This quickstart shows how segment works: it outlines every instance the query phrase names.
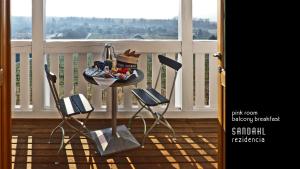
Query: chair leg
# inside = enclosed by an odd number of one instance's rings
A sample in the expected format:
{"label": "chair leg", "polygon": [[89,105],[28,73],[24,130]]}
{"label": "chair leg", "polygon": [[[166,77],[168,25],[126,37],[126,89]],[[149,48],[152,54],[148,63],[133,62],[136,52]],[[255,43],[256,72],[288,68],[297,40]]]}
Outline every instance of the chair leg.
{"label": "chair leg", "polygon": [[89,117],[91,113],[90,111],[89,114],[88,112],[86,117],[84,117],[86,118],[81,121],[75,118],[71,117],[70,118],[77,122],[81,127],[89,132],[89,130],[86,126],[85,124],[86,124],[89,119]]}
{"label": "chair leg", "polygon": [[90,135],[88,135],[80,130],[74,126],[68,121],[66,121],[66,124],[80,135],[82,135],[90,139],[92,139]]}
{"label": "chair leg", "polygon": [[148,136],[150,132],[158,123],[159,119],[156,119],[154,123],[152,125],[144,135],[142,142],[142,143],[141,147],[144,148],[144,143],[147,136],[148,138]]}
{"label": "chair leg", "polygon": [[137,116],[142,109],[144,109],[145,106],[143,106],[129,119],[128,126],[129,131],[131,128],[132,120],[133,120],[137,117],[141,117],[144,123],[145,124],[146,124],[144,120],[141,116]]}
{"label": "chair leg", "polygon": [[[72,125],[70,122],[66,121],[66,124],[74,130],[75,130],[75,132],[69,139],[65,144],[64,141],[64,130],[62,127],[63,132],[63,136],[61,145],[59,150],[57,154],[59,154],[62,149],[68,144],[69,144],[72,139],[77,135],[82,135],[93,141],[93,143],[95,143],[93,139],[88,135],[84,133]],[[89,131],[85,126],[81,126],[88,131]]]}
{"label": "chair leg", "polygon": [[89,112],[86,117],[83,121],[82,123],[83,123],[82,127],[89,133],[90,131],[86,126],[87,121],[89,120],[89,115],[90,117],[91,112]]}
{"label": "chair leg", "polygon": [[77,135],[79,134],[76,132],[69,138],[69,139],[65,144],[64,142],[64,147]]}
{"label": "chair leg", "polygon": [[51,144],[52,135],[60,128],[61,128],[64,122],[63,120],[62,122],[53,129],[50,135],[50,137],[48,143]]}
{"label": "chair leg", "polygon": [[[72,129],[76,131],[76,132],[72,137],[75,136],[76,133],[79,134],[79,135],[83,135],[88,138],[91,139],[91,137],[89,135],[90,131],[86,126],[87,121],[89,120],[89,117],[91,113],[90,111],[85,118],[86,119],[84,119],[81,121],[73,117],[70,117],[70,119],[74,120],[76,122],[80,125],[81,129],[81,130],[72,125],[71,123],[67,122],[67,123]],[[82,131],[83,128],[86,131]],[[84,133],[85,132],[87,133]]]}
{"label": "chair leg", "polygon": [[173,128],[166,119],[162,116],[161,117],[162,120],[160,120],[161,124],[162,124],[172,131],[173,135],[173,139],[171,140],[176,141],[176,136],[175,132]]}
{"label": "chair leg", "polygon": [[[60,147],[57,153],[58,155],[62,149],[68,144],[69,144],[72,139],[77,135],[82,135],[86,137],[91,140],[93,139],[88,135],[89,134],[89,130],[85,125],[90,115],[90,112],[89,112],[83,122],[82,122],[75,118],[71,117],[68,119],[66,119],[59,124],[52,132],[50,138],[51,141],[52,134],[59,128],[61,128],[62,132],[62,139]],[[64,142],[65,135],[64,128],[62,126],[64,123],[65,121],[67,125],[75,131],[75,132],[65,144]],[[74,126],[67,120],[71,119],[78,123],[87,133],[87,134],[77,128]]]}
{"label": "chair leg", "polygon": [[146,134],[147,128],[145,119],[141,116],[136,116],[136,118],[140,118],[142,121],[144,125],[144,132],[142,133]]}
{"label": "chair leg", "polygon": [[57,156],[64,147],[66,145],[64,144],[65,132],[63,126],[63,125],[65,121],[64,119],[62,122],[53,129],[50,135],[50,137],[48,143],[51,144],[51,140],[54,133],[59,129],[61,129],[62,136],[61,139],[60,147],[58,151],[57,152]]}
{"label": "chair leg", "polygon": [[60,147],[57,153],[58,155],[62,149],[68,144],[69,144],[72,139],[77,135],[81,135],[79,134],[83,135],[88,138],[92,140],[90,137],[91,136],[86,135],[86,134],[79,130],[68,122],[67,120],[66,123],[66,124],[74,130],[75,130],[75,132],[66,143],[64,143],[65,133],[63,127],[60,127],[62,131],[62,139]]}
{"label": "chair leg", "polygon": [[60,152],[65,146],[64,141],[65,136],[65,132],[63,127],[60,127],[61,131],[62,131],[62,135],[60,147],[57,153],[58,156]]}

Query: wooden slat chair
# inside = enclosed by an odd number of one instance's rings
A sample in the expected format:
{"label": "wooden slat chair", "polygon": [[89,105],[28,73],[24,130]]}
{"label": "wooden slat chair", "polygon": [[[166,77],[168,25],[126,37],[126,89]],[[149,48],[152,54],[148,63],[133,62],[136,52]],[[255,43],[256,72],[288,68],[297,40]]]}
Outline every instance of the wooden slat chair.
{"label": "wooden slat chair", "polygon": [[[133,89],[132,92],[137,99],[141,107],[131,118],[129,121],[128,126],[130,130],[131,126],[132,120],[138,117],[141,118],[144,124],[144,136],[142,142],[142,147],[144,147],[144,143],[145,139],[149,134],[152,129],[158,124],[161,124],[165,126],[171,130],[173,134],[173,140],[175,140],[176,139],[174,130],[167,120],[164,117],[164,115],[167,111],[170,103],[170,99],[174,90],[175,82],[177,75],[178,70],[180,70],[182,66],[182,64],[176,61],[166,57],[162,55],[158,55],[159,60],[161,64],[157,78],[154,88],[142,89],[141,88]],[[162,69],[163,65],[165,65],[175,70],[175,76],[172,83],[172,86],[169,98],[167,98],[159,93],[156,89]],[[147,130],[146,123],[143,117],[139,115],[138,114],[145,108],[151,113],[155,120],[151,127]],[[156,106],[157,106],[162,104],[167,104],[165,108],[162,112],[155,112],[150,108]]]}
{"label": "wooden slat chair", "polygon": [[[49,143],[50,145],[52,136],[58,129],[61,129],[62,135],[60,147],[57,153],[58,155],[62,149],[77,135],[82,135],[90,139],[89,131],[85,124],[88,120],[90,114],[94,109],[87,99],[83,94],[76,94],[68,97],[60,98],[59,97],[55,86],[56,80],[57,79],[56,75],[49,71],[48,65],[46,63],[44,67],[45,68],[46,76],[57,108],[59,113],[60,113],[62,120],[52,131],[50,136]],[[64,124],[65,124],[71,128],[75,132],[65,144],[64,142],[65,133],[64,128]],[[86,115],[85,119],[81,121],[75,118],[74,116],[80,114],[86,114]],[[71,122],[72,121],[79,125],[79,127],[75,127]]]}

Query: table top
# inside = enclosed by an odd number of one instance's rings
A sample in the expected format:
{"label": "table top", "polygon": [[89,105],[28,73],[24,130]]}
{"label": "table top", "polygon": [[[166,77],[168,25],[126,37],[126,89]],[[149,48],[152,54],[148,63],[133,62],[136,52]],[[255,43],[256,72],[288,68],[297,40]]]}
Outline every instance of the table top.
{"label": "table top", "polygon": [[[136,69],[138,76],[138,77],[132,79],[126,80],[118,80],[113,83],[110,87],[121,87],[125,86],[134,85],[140,82],[144,79],[144,74],[141,70],[137,69]],[[88,71],[88,67],[83,73],[83,75],[85,79],[86,80],[90,83],[96,85],[98,85],[94,79],[92,78],[94,77],[88,76],[85,72],[87,69]]]}

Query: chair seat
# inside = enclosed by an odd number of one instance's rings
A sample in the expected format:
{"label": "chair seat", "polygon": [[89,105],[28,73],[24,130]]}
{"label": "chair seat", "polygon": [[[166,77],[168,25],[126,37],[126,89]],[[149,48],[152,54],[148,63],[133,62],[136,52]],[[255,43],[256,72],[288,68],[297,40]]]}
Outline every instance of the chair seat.
{"label": "chair seat", "polygon": [[93,108],[85,96],[81,94],[77,94],[75,95],[71,95],[73,96],[63,98],[59,100],[59,104],[61,112],[66,116],[71,116],[77,114],[82,114],[87,113],[93,111]]}
{"label": "chair seat", "polygon": [[154,89],[152,88],[148,88],[150,89],[133,89],[132,92],[135,96],[141,100],[145,105],[150,106],[156,106],[160,104],[168,103],[169,101],[169,100]]}

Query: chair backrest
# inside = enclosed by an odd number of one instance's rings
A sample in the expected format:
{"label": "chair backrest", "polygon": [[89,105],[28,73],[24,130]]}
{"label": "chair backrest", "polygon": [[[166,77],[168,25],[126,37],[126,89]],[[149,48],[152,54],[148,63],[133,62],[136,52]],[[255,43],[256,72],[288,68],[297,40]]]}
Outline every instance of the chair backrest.
{"label": "chair backrest", "polygon": [[60,110],[59,103],[59,98],[55,84],[57,79],[56,75],[49,71],[48,65],[46,63],[44,66],[46,75],[51,91],[52,94],[56,104],[56,106],[58,109],[59,110]]}
{"label": "chair backrest", "polygon": [[158,76],[155,83],[155,89],[156,89],[159,79],[159,78],[161,75],[162,66],[165,65],[173,69],[174,69],[175,73],[174,79],[173,79],[171,91],[168,99],[170,100],[171,97],[174,89],[176,79],[178,70],[180,70],[182,66],[182,64],[174,60],[162,55],[158,55],[158,58],[161,64],[159,71]]}
{"label": "chair backrest", "polygon": [[168,66],[172,68],[177,71],[182,67],[182,64],[176,61],[162,55],[158,55],[158,56],[160,63]]}

